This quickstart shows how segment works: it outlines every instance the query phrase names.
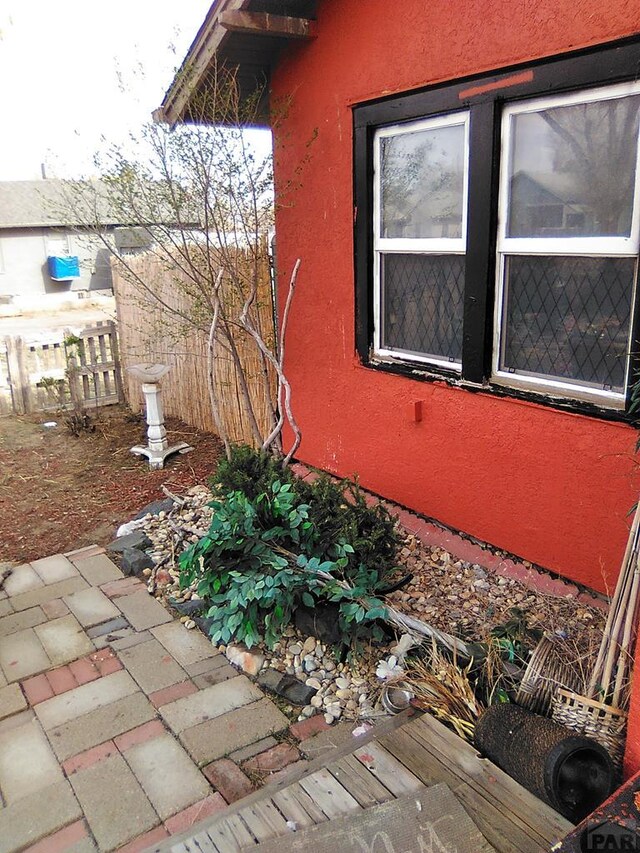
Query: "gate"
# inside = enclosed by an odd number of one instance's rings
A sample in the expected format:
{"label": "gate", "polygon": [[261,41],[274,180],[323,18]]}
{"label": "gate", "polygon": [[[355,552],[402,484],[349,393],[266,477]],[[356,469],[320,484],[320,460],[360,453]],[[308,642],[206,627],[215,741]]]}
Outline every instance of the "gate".
{"label": "gate", "polygon": [[93,407],[115,404],[123,401],[121,373],[115,322],[108,321],[86,328],[76,335],[66,330],[51,333],[50,339],[29,340],[19,336],[7,336],[0,343],[0,414],[14,413],[19,414],[40,411],[67,409],[74,406]]}

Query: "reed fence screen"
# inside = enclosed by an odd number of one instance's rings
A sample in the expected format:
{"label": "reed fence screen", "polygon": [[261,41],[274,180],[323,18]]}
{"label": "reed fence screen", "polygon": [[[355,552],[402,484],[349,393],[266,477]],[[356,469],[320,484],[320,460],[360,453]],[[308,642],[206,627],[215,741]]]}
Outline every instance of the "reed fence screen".
{"label": "reed fence screen", "polygon": [[[208,311],[204,308],[198,329],[192,323],[198,316],[198,307],[188,295],[183,276],[177,269],[170,269],[155,255],[148,253],[126,259],[129,272],[116,261],[112,264],[117,311],[124,394],[127,402],[134,411],[141,411],[143,404],[140,383],[127,372],[128,367],[141,363],[159,363],[172,365],[172,369],[161,381],[164,411],[199,429],[215,433],[216,429],[211,410],[208,379]],[[214,366],[214,376],[224,426],[231,441],[254,444],[254,437],[241,393],[240,378],[231,354],[218,345]],[[272,371],[265,372],[264,365],[254,341],[241,329],[233,328],[233,339],[244,368],[249,394],[261,433],[268,434],[275,405],[276,381]],[[266,341],[272,346],[274,335],[274,313],[268,254],[265,247],[259,270],[257,312],[261,330]],[[240,250],[237,255],[238,266],[245,264],[249,270],[253,262]],[[226,304],[238,298],[228,287],[222,293]],[[179,315],[190,317],[188,322]],[[136,280],[144,282],[144,289]]]}

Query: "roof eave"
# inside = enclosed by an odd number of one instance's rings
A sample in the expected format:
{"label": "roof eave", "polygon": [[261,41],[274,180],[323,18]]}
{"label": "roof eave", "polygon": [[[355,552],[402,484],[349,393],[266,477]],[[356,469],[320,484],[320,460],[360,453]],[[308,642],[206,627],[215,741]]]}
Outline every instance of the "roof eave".
{"label": "roof eave", "polygon": [[[316,7],[312,0],[284,0],[286,15],[277,15],[261,11],[264,4],[259,0],[218,0],[211,7],[159,108],[153,112],[153,121],[174,124],[184,122],[212,123],[218,119],[214,116],[202,115],[194,106],[195,99],[218,67],[233,70],[237,75],[237,81],[242,98],[253,96],[257,89],[263,89],[263,94],[253,123],[259,126],[269,126],[269,112],[266,86],[271,65],[283,46],[291,40],[310,39],[315,37],[315,24],[308,16],[309,9]],[[298,5],[302,14],[290,15],[291,11],[296,11]]]}
{"label": "roof eave", "polygon": [[172,125],[185,120],[185,115],[191,98],[199,83],[205,75],[210,64],[224,40],[230,34],[220,26],[218,21],[220,12],[228,9],[241,10],[249,7],[251,0],[221,0],[213,3],[170,86],[160,106],[153,113],[154,121],[168,123]]}

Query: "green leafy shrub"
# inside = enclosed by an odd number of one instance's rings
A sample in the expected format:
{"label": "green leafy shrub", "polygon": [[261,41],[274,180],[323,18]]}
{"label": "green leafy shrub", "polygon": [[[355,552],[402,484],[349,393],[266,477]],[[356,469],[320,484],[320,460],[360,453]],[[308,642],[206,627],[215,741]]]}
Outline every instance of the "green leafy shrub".
{"label": "green leafy shrub", "polygon": [[[383,508],[368,507],[359,489],[354,484],[346,501],[340,488],[324,477],[309,485],[287,474],[281,479],[274,479],[279,466],[268,458],[243,449],[235,457],[236,464],[224,462],[216,476],[218,499],[213,502],[214,513],[208,533],[180,556],[182,587],[197,583],[197,592],[210,606],[207,614],[212,620],[210,634],[214,642],[242,641],[249,647],[264,638],[268,645],[273,645],[289,622],[294,608],[301,603],[311,607],[323,602],[336,602],[339,608],[339,625],[345,642],[356,640],[365,623],[375,632],[374,620],[385,615],[384,603],[374,596],[393,568],[391,559],[398,543],[391,517]],[[364,519],[365,529],[380,546],[380,554],[374,552],[357,524],[358,519]],[[230,485],[241,486],[223,494]]]}
{"label": "green leafy shrub", "polygon": [[[261,495],[268,494],[274,482],[287,483],[299,502],[307,505],[309,519],[314,531],[313,555],[323,559],[335,559],[334,546],[339,543],[349,544],[353,549],[353,558],[348,565],[358,573],[363,566],[365,571],[378,573],[381,585],[396,568],[396,557],[400,542],[393,517],[382,504],[368,505],[357,481],[344,480],[335,481],[323,472],[312,482],[304,481],[287,468],[282,468],[279,460],[244,445],[233,447],[230,461],[221,460],[212,482],[214,490],[221,496],[232,491],[240,491],[253,501]],[[259,515],[262,507],[258,504],[257,508]],[[268,525],[268,517],[261,520]]]}
{"label": "green leafy shrub", "polygon": [[222,495],[235,491],[240,491],[252,501],[260,494],[268,492],[275,481],[294,484],[295,476],[288,467],[283,469],[280,461],[270,454],[257,451],[246,445],[232,445],[230,459],[223,457],[219,463],[211,483],[212,489],[217,493]]}

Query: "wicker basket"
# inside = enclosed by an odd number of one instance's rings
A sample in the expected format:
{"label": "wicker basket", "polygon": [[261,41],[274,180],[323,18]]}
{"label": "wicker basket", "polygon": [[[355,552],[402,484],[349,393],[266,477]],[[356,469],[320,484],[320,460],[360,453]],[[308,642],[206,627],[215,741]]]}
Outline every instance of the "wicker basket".
{"label": "wicker basket", "polygon": [[556,691],[552,704],[552,719],[566,727],[597,741],[608,751],[616,767],[621,769],[624,753],[627,713],[620,709],[561,688]]}
{"label": "wicker basket", "polygon": [[516,703],[534,713],[544,716],[550,716],[552,700],[558,687],[574,690],[579,687],[579,677],[573,668],[561,659],[559,652],[560,640],[545,636],[540,641],[532,653],[516,695]]}

